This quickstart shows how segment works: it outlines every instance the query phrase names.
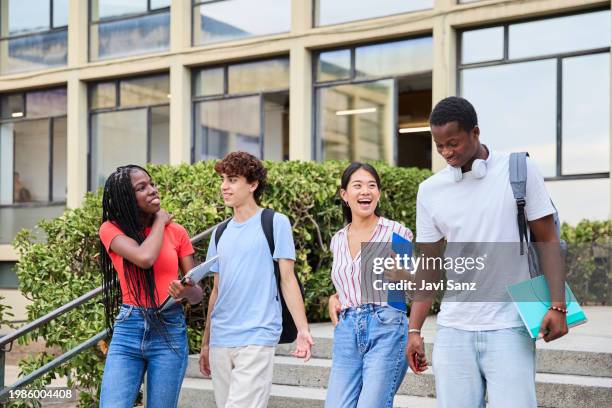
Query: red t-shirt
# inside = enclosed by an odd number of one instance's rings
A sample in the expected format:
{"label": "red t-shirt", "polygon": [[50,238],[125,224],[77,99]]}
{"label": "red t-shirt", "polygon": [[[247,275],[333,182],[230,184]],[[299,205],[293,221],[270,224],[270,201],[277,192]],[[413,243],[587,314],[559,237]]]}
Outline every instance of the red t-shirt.
{"label": "red t-shirt", "polygon": [[[176,223],[170,223],[165,227],[162,245],[158,256],[153,266],[153,270],[156,289],[156,295],[159,303],[163,302],[168,295],[168,288],[172,280],[178,279],[179,259],[194,253],[194,250],[187,232],[182,226]],[[116,225],[109,221],[105,221],[101,226],[99,230],[99,236],[111,259],[118,276],[122,292],[122,300],[124,304],[138,305],[128,289],[127,282],[124,274],[123,257],[117,254],[110,249],[111,242],[117,235],[125,235]],[[144,294],[141,294],[140,305],[145,305],[146,303]],[[145,228],[145,236],[149,235],[151,228]],[[154,305],[146,305],[151,308]]]}

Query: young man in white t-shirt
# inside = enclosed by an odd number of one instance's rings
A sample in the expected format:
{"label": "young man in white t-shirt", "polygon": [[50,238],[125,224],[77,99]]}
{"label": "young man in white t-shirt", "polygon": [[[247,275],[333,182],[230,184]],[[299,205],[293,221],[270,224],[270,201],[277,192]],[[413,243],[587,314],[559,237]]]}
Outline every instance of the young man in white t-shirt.
{"label": "young man in white t-shirt", "polygon": [[[442,257],[444,242],[518,242],[517,208],[509,180],[509,155],[492,151],[480,142],[476,111],[466,99],[451,96],[439,102],[431,113],[430,120],[431,131],[439,154],[444,158],[448,166],[420,184],[417,199],[417,229],[416,240],[426,257]],[[433,353],[433,366],[436,382],[436,398],[440,407],[472,408],[485,406],[485,391],[492,407],[515,407],[528,408],[537,406],[535,391],[535,342],[528,334],[512,302],[447,302],[443,301],[437,319],[438,326]],[[553,217],[554,209],[545,188],[543,179],[535,165],[528,158],[525,215],[537,242],[559,244]],[[547,342],[565,335],[568,329],[566,324],[563,279],[558,279],[559,264],[546,258],[541,264],[555,300],[542,323],[542,334]],[[409,337],[406,353],[412,371],[418,374],[428,368],[420,330],[432,304],[432,298],[424,296],[412,303],[409,322]],[[518,276],[526,280],[530,277],[526,257],[517,255],[516,268]]]}

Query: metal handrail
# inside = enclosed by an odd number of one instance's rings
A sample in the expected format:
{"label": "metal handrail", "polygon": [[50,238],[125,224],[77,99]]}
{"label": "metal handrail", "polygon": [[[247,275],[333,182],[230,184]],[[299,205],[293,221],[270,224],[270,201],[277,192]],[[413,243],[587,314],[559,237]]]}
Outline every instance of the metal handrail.
{"label": "metal handrail", "polygon": [[[83,304],[97,296],[103,291],[102,285],[43,316],[20,328],[11,333],[0,338],[0,384],[3,388],[0,391],[0,404],[4,404],[4,399],[9,392],[29,384],[58,366],[69,360],[83,351],[96,344],[108,336],[107,330],[104,330],[41,367],[16,382],[12,385],[4,387],[4,376],[5,362],[4,354],[12,349],[12,345],[13,341],[47,323],[65,313]],[[189,240],[194,245],[212,233],[218,224],[196,235]],[[5,344],[10,344],[9,349],[5,349]]]}

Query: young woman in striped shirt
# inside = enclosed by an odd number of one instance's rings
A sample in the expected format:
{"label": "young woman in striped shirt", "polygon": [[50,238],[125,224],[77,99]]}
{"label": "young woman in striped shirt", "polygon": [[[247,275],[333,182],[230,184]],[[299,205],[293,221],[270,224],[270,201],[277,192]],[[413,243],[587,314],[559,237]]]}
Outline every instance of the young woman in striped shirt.
{"label": "young woman in striped shirt", "polygon": [[[331,370],[326,401],[326,408],[371,407],[392,407],[395,394],[407,370],[407,363],[404,350],[406,346],[408,323],[405,311],[389,305],[383,293],[377,293],[367,279],[373,274],[361,272],[362,243],[368,242],[385,243],[391,242],[393,232],[408,240],[412,240],[412,232],[400,223],[382,217],[378,206],[381,192],[380,176],[371,165],[360,163],[351,163],[342,174],[340,194],[346,225],[333,236],[331,243],[333,260],[331,276],[337,293],[330,298],[330,314],[335,327]],[[390,246],[381,244],[373,244],[377,248]],[[367,257],[372,254],[363,254]]]}

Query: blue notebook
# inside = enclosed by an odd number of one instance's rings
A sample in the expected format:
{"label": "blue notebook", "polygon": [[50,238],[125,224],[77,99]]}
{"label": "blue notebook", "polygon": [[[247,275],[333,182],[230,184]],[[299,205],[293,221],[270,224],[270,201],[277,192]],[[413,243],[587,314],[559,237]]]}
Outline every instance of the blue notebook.
{"label": "blue notebook", "polygon": [[[392,250],[397,254],[402,255],[407,255],[408,257],[412,257],[412,243],[408,240],[401,236],[396,233],[393,233],[392,238]],[[407,310],[404,291],[400,290],[388,290],[388,305],[397,309],[406,312]]]}
{"label": "blue notebook", "polygon": [[[550,292],[545,277],[542,275],[507,287],[507,290],[515,305],[524,323],[532,338],[538,338],[538,334],[540,330],[541,323],[550,306]],[[565,285],[568,314],[566,315],[568,327],[573,327],[585,323],[587,320],[586,316],[567,283]]]}

